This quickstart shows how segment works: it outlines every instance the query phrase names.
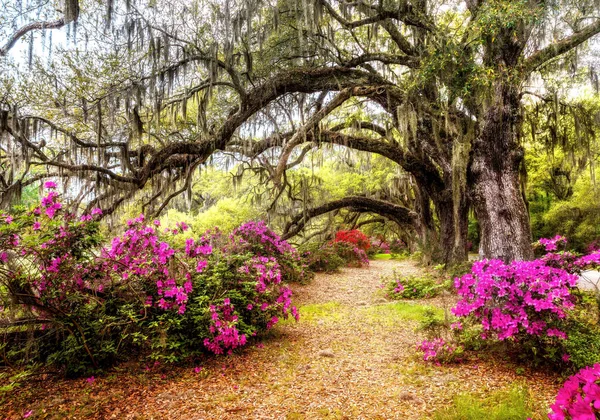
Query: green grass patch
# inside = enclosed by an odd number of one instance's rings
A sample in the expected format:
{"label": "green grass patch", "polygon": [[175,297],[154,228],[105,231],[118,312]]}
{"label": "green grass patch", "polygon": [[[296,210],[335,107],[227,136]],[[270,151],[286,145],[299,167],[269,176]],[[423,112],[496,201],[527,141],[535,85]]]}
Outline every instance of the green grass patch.
{"label": "green grass patch", "polygon": [[428,305],[422,305],[401,301],[392,303],[361,308],[361,314],[366,322],[373,322],[382,323],[386,325],[394,325],[400,322],[408,320],[417,321],[424,321],[427,317],[427,313],[432,311],[434,314],[438,315],[440,319],[443,318],[443,310],[439,308]]}
{"label": "green grass patch", "polygon": [[530,399],[526,388],[519,386],[514,386],[508,389],[493,392],[483,397],[470,394],[460,394],[454,397],[453,405],[448,408],[436,411],[433,416],[433,420],[479,420],[483,419],[490,420],[522,420],[529,417],[538,418],[542,418],[543,413],[534,411],[533,404]]}
{"label": "green grass patch", "polygon": [[332,301],[320,304],[310,304],[304,305],[299,308],[300,318],[300,322],[316,322],[320,320],[327,321],[337,321],[342,319],[348,311],[348,308],[337,302]]}
{"label": "green grass patch", "polygon": [[385,254],[379,253],[381,254],[376,254],[371,258],[374,260],[389,260],[393,259],[393,255],[391,254]]}

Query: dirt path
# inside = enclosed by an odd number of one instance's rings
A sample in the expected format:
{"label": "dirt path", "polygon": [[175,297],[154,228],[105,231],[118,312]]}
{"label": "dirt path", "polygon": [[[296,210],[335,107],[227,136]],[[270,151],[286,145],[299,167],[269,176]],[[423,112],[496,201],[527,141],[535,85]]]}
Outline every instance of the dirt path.
{"label": "dirt path", "polygon": [[238,354],[210,360],[198,374],[190,368],[179,368],[165,372],[116,373],[89,383],[83,380],[54,383],[53,392],[44,388],[30,391],[30,404],[17,410],[33,409],[35,418],[90,418],[199,419],[414,419],[427,418],[437,409],[449,403],[457,392],[485,393],[490,390],[507,387],[517,380],[527,383],[535,399],[543,403],[553,397],[556,387],[541,375],[533,373],[518,377],[513,370],[481,361],[468,362],[460,365],[435,367],[424,363],[415,352],[415,344],[422,338],[415,330],[426,308],[420,303],[389,303],[382,297],[380,275],[390,273],[395,268],[405,273],[419,271],[411,262],[373,261],[369,269],[344,269],[340,274],[318,275],[311,285],[295,287],[296,303],[300,305],[301,322],[286,322],[278,326],[270,337]]}

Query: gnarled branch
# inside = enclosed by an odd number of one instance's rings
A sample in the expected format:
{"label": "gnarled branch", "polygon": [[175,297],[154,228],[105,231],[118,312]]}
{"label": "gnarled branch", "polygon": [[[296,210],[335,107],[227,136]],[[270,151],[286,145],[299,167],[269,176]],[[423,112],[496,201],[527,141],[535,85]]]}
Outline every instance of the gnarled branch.
{"label": "gnarled branch", "polygon": [[309,209],[295,216],[286,224],[282,238],[287,239],[297,235],[311,219],[338,209],[349,208],[355,211],[364,213],[369,212],[377,214],[395,222],[400,225],[416,226],[418,218],[417,213],[402,206],[386,201],[360,196],[352,196],[327,203],[320,206]]}

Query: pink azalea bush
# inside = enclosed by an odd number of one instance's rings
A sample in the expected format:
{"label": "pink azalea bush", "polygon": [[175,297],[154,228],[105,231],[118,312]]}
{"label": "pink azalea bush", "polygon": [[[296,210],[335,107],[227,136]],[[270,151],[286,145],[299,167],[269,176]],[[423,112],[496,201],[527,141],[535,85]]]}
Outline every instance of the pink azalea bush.
{"label": "pink azalea bush", "polygon": [[383,238],[379,237],[370,237],[370,246],[367,252],[369,256],[370,256],[382,253],[383,254],[390,254],[390,246]]}
{"label": "pink azalea bush", "polygon": [[240,252],[250,253],[262,257],[277,258],[284,281],[289,282],[306,283],[312,279],[314,274],[309,268],[307,263],[298,251],[269,228],[264,221],[250,221],[243,224],[232,232],[229,238],[232,244],[230,248],[232,252]]}
{"label": "pink azalea bush", "polygon": [[215,229],[197,238],[187,238],[183,247],[176,237],[189,228],[182,223],[175,229],[162,229],[158,220],[148,224],[143,216],[130,220],[124,233],[112,239],[107,246],[103,246],[99,231],[100,208],[78,217],[65,211],[51,182],[44,185],[48,191],[36,209],[0,215],[0,315],[27,329],[16,329],[7,323],[3,350],[5,358],[33,357],[62,367],[68,375],[78,375],[107,366],[136,352],[142,352],[156,359],[175,361],[197,356],[206,351],[218,354],[229,352],[246,344],[249,339],[291,315],[298,320],[298,311],[291,303],[291,291],[285,283],[284,263],[289,277],[301,278],[304,274],[296,251],[261,222],[244,224],[228,238]]}
{"label": "pink azalea bush", "polygon": [[471,272],[455,280],[455,288],[460,299],[452,310],[453,315],[465,319],[467,325],[478,325],[482,332],[480,336],[485,340],[509,341],[520,354],[537,363],[542,361],[557,365],[566,365],[570,368],[586,366],[600,354],[599,331],[593,324],[577,315],[582,311],[574,311],[581,298],[577,289],[578,275],[584,269],[600,266],[600,252],[595,251],[583,256],[564,250],[567,242],[564,237],[556,236],[550,239],[540,239],[539,244],[547,253],[534,261],[514,261],[508,264],[498,260],[486,260],[475,262]]}
{"label": "pink azalea bush", "polygon": [[548,416],[552,420],[594,420],[600,418],[600,364],[595,364],[592,366],[584,368],[567,380],[559,392]]}
{"label": "pink azalea bush", "polygon": [[499,260],[484,260],[473,263],[472,272],[455,280],[455,287],[461,299],[452,310],[453,314],[458,317],[472,316],[478,320],[483,328],[485,337],[494,337],[500,340],[519,337],[523,335],[545,335],[566,338],[565,333],[554,327],[556,321],[565,318],[568,310],[572,309],[574,305],[571,289],[576,286],[577,276],[558,268],[550,267],[540,260],[528,261],[516,261],[506,264]]}
{"label": "pink azalea bush", "polygon": [[423,353],[423,359],[424,361],[433,363],[437,365],[454,361],[462,352],[462,347],[448,342],[444,338],[439,337],[429,340],[424,340],[416,346],[418,351]]}

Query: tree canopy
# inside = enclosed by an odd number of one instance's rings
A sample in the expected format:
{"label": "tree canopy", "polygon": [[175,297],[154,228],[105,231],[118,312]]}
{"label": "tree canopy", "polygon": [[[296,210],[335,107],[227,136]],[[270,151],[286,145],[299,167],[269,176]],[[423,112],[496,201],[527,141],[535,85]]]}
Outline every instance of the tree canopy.
{"label": "tree canopy", "polygon": [[[46,178],[59,178],[78,188],[72,204],[103,208],[104,215],[112,215],[126,202],[138,203],[144,212],[155,215],[165,211],[181,196],[191,197],[195,177],[209,165],[221,169],[236,166],[240,176],[251,173],[266,184],[260,193],[272,214],[286,215],[284,235],[298,234],[314,217],[346,207],[357,213],[375,213],[410,231],[436,258],[446,262],[466,259],[469,212],[473,210],[480,229],[480,255],[508,260],[532,258],[530,221],[526,203],[525,138],[546,150],[560,144],[562,160],[556,162],[554,193],[570,195],[563,173],[586,166],[584,150],[595,141],[593,106],[569,106],[553,87],[557,81],[584,72],[597,84],[593,63],[585,63],[585,47],[600,30],[597,1],[485,0],[265,0],[110,0],[106,2],[64,0],[59,7],[43,2],[20,0],[16,6],[1,5],[8,12],[0,21],[0,127],[0,192],[3,207],[19,199],[24,188]],[[373,153],[386,161],[388,173],[404,175],[381,179],[384,184],[341,197],[311,195],[312,172],[302,172],[332,158],[361,161]],[[567,131],[556,129],[566,119],[573,121]]]}

